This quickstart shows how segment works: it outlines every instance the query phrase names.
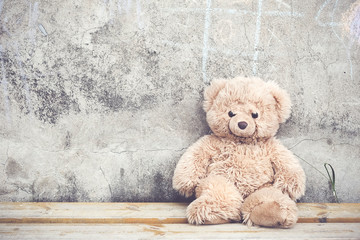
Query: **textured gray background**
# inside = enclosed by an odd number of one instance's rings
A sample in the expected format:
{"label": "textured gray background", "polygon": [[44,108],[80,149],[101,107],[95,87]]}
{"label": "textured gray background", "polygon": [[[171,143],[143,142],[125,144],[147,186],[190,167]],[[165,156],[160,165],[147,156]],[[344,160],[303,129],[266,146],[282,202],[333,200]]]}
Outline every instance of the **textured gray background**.
{"label": "textured gray background", "polygon": [[256,75],[267,80],[275,80],[290,93],[294,105],[291,119],[281,127],[278,136],[298,157],[307,174],[307,190],[304,202],[334,202],[323,165],[330,162],[335,169],[338,195],[341,202],[360,202],[360,142],[359,138],[360,128],[360,72],[359,15],[348,13],[354,1],[322,0],[256,0],[215,1],[177,0],[148,1],[142,0],[84,0],[80,1],[60,0],[0,0],[0,201],[183,201],[172,189],[171,180],[176,163],[186,148],[203,135],[209,132],[201,105],[203,89],[213,78]]}

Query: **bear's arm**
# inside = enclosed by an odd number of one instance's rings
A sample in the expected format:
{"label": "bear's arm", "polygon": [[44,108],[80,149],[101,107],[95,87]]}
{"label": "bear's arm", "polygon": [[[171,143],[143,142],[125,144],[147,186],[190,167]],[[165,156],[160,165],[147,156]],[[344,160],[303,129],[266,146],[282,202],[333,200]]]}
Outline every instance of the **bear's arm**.
{"label": "bear's arm", "polygon": [[271,160],[274,168],[275,176],[274,186],[280,189],[285,193],[288,193],[290,197],[294,200],[298,199],[305,194],[305,183],[306,179],[304,171],[301,166],[299,162],[295,157],[292,152],[283,146],[278,140],[274,140],[273,144],[273,148],[271,152],[273,153]]}
{"label": "bear's arm", "polygon": [[200,179],[204,178],[207,172],[207,168],[212,155],[216,152],[215,148],[217,140],[214,136],[210,135],[206,135],[198,140],[194,144],[190,146],[182,156],[179,161],[175,169],[173,179],[173,188],[186,197],[190,197],[194,192],[195,188],[199,182]]}

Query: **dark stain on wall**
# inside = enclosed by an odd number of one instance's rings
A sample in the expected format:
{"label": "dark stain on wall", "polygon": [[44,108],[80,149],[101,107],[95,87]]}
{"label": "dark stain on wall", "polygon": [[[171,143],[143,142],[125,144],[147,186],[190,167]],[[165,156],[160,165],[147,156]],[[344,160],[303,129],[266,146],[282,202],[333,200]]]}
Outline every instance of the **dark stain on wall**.
{"label": "dark stain on wall", "polygon": [[71,108],[71,104],[72,100],[70,96],[66,93],[62,87],[57,88],[55,90],[45,86],[36,88],[31,90],[36,94],[37,100],[37,106],[34,110],[35,115],[42,121],[50,123],[55,124],[60,116],[60,115],[64,114],[68,114]]}
{"label": "dark stain on wall", "polygon": [[74,173],[70,172],[69,172],[64,175],[66,180],[66,184],[61,188],[60,193],[59,201],[64,202],[76,202],[80,200],[83,201],[89,201],[89,198],[87,193],[80,188],[79,188],[77,183],[77,179]]}
{"label": "dark stain on wall", "polygon": [[[63,43],[58,43],[55,39],[60,32],[55,34],[48,40],[50,45],[55,43],[57,47],[45,49],[42,45],[37,49],[30,45],[26,45],[26,49],[17,50],[7,46],[5,52],[1,52],[2,61],[6,70],[6,78],[9,83],[9,99],[25,114],[34,114],[40,121],[51,124],[56,124],[61,117],[70,113],[77,113],[81,111],[88,113],[92,111],[101,112],[138,111],[154,108],[160,102],[169,101],[169,104],[176,104],[182,101],[185,95],[202,89],[201,85],[191,84],[186,79],[187,73],[182,72],[182,66],[167,66],[168,58],[167,54],[160,51],[160,47],[151,45],[143,34],[136,32],[134,36],[123,33],[121,23],[117,24],[106,24],[91,34],[91,44],[93,44],[93,50],[80,45],[73,44],[69,39],[64,39]],[[41,52],[42,56],[41,63],[34,55],[34,51]],[[79,100],[85,97],[86,101],[80,107]],[[119,35],[119,39],[113,37]]]}
{"label": "dark stain on wall", "polygon": [[49,177],[44,178],[38,181],[34,182],[32,195],[34,196],[32,201],[41,202],[45,202],[49,201],[54,202],[70,202],[85,201],[89,201],[88,193],[78,186],[78,181],[74,173],[68,172],[63,175],[65,181],[61,183],[57,183],[56,179]]}
{"label": "dark stain on wall", "polygon": [[154,201],[161,201],[161,199],[166,199],[168,184],[168,182],[164,177],[161,172],[157,172],[153,177],[152,191],[152,195],[154,199]]}
{"label": "dark stain on wall", "polygon": [[119,95],[116,91],[117,90],[110,89],[106,89],[99,92],[97,92],[97,98],[100,103],[101,103],[110,110],[115,112],[121,110],[119,109],[123,109],[126,104],[126,103],[122,96]]}
{"label": "dark stain on wall", "polygon": [[7,160],[5,167],[5,172],[8,178],[19,178],[17,177],[23,178],[27,178],[27,174],[24,169],[23,166],[14,159],[9,157]]}
{"label": "dark stain on wall", "polygon": [[121,179],[123,176],[124,178],[125,170],[124,168],[120,168],[120,175]]}
{"label": "dark stain on wall", "polygon": [[64,148],[65,150],[70,149],[71,145],[71,134],[68,130],[65,137],[64,146]]}
{"label": "dark stain on wall", "polygon": [[53,201],[56,202],[70,202],[85,201],[89,201],[88,193],[78,186],[78,181],[74,173],[70,172],[66,172],[63,176],[65,180],[64,182],[60,183],[54,178],[50,177],[46,177],[35,181],[32,186],[32,194],[33,198],[32,201],[41,202]]}

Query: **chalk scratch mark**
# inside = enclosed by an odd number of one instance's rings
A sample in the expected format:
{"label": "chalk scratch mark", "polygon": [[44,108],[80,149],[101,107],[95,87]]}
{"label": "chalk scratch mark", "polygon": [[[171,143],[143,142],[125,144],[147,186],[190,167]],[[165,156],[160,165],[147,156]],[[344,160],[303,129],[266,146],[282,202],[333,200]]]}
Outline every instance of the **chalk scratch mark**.
{"label": "chalk scratch mark", "polygon": [[352,21],[350,28],[350,34],[354,36],[357,40],[360,40],[360,7],[358,7],[353,20]]}
{"label": "chalk scratch mark", "polygon": [[263,12],[262,15],[268,16],[281,17],[303,17],[304,15],[305,14],[295,12],[291,12],[277,11],[265,11],[267,12]]}
{"label": "chalk scratch mark", "polygon": [[331,0],[326,0],[322,5],[317,13],[315,17],[316,22],[320,25],[324,24],[323,23],[319,21],[319,18],[321,13],[325,7]]}
{"label": "chalk scratch mark", "polygon": [[[331,22],[323,22],[319,20],[319,18],[322,13],[324,9],[332,0],[326,0],[322,5],[317,13],[315,17],[315,19],[319,26],[326,27],[340,26],[342,24],[333,21],[333,15],[332,18]],[[338,2],[334,3],[337,4],[337,3]]]}
{"label": "chalk scratch mark", "polygon": [[[351,54],[350,49],[351,47],[348,48],[345,44],[343,39],[338,35],[334,28],[334,26],[331,26],[333,32],[337,38],[341,43],[345,49],[347,56],[348,62],[349,60],[350,74],[351,80],[353,80],[353,66],[351,58]],[[338,0],[336,0],[334,5],[331,18],[332,20],[332,22],[334,22],[334,18],[335,12],[336,9],[338,4]]]}
{"label": "chalk scratch mark", "polygon": [[123,1],[119,0],[117,3],[118,14],[121,15],[122,13],[122,2]]}
{"label": "chalk scratch mark", "polygon": [[[109,15],[110,21],[112,24],[115,15],[114,11],[116,10],[111,6],[109,8],[110,13],[109,11]],[[112,3],[111,5],[113,5]]]}
{"label": "chalk scratch mark", "polygon": [[[249,15],[253,16],[257,16],[257,12],[244,10],[233,9],[227,8],[229,9],[215,8],[211,8],[211,12],[214,14],[230,14],[240,16]],[[265,16],[280,17],[303,17],[304,15],[305,14],[301,13],[290,11],[265,11],[261,14]],[[160,10],[164,11],[173,12],[196,13],[201,14],[202,14],[204,10],[203,8],[161,8]]]}
{"label": "chalk scratch mark", "polygon": [[279,8],[279,5],[283,5],[284,6],[290,9],[292,7],[290,5],[286,3],[281,0],[277,0],[275,1],[279,4],[278,6]]}
{"label": "chalk scratch mark", "polygon": [[38,11],[39,3],[37,2],[36,1],[32,7],[32,3],[30,1],[29,6],[29,20],[28,25],[30,29],[28,33],[29,34],[29,38],[32,44],[34,45],[35,43],[35,32],[36,34],[35,27],[35,23],[37,22],[38,16]]}
{"label": "chalk scratch mark", "polygon": [[43,25],[41,24],[38,25],[40,31],[41,31],[44,36],[48,36],[47,32]]}
{"label": "chalk scratch mark", "polygon": [[274,32],[269,29],[266,29],[271,33],[271,37],[269,41],[268,46],[270,45],[270,41],[273,37],[279,41],[282,45],[285,45],[283,41],[278,37],[274,34]]}
{"label": "chalk scratch mark", "polygon": [[207,3],[205,15],[204,34],[203,42],[202,61],[202,68],[203,82],[205,83],[209,83],[207,76],[206,70],[209,47],[208,45],[209,35],[209,30],[211,23],[211,8],[212,0],[207,0]]}
{"label": "chalk scratch mark", "polygon": [[125,14],[129,14],[129,13],[131,9],[131,0],[119,0],[117,4],[118,11],[119,15],[122,15],[124,12],[125,10]]}
{"label": "chalk scratch mark", "polygon": [[127,14],[128,14],[131,8],[132,2],[131,0],[127,0],[126,6],[126,10]]}
{"label": "chalk scratch mark", "polygon": [[[204,10],[204,8],[180,8],[182,7],[172,8],[164,7],[159,9],[162,11],[175,12],[194,13],[196,13],[203,14]],[[235,14],[239,15],[254,14],[253,12],[245,10],[231,9],[215,8],[211,8],[211,12],[215,13],[219,13],[224,14],[222,13],[229,14]],[[211,3],[210,4],[211,6]]]}
{"label": "chalk scratch mark", "polygon": [[344,30],[348,32],[353,40],[358,42],[359,44],[360,42],[360,0],[358,0],[352,4],[350,8],[343,16]]}
{"label": "chalk scratch mark", "polygon": [[[247,53],[243,51],[235,50],[224,48],[208,47],[208,51],[214,53],[220,53],[231,56],[239,56],[246,57],[248,58],[253,56],[253,53]],[[199,49],[203,48],[203,46],[198,44],[184,43],[180,43],[172,41],[166,40],[161,40],[161,43],[164,44],[164,47],[168,46],[173,47],[180,49],[182,49],[187,48],[192,49],[196,48]]]}
{"label": "chalk scratch mark", "polygon": [[261,26],[262,8],[262,0],[259,0],[258,3],[258,9],[256,23],[255,39],[254,44],[254,52],[255,50],[253,57],[253,67],[252,72],[253,70],[253,75],[255,76],[257,75],[258,67],[258,59],[259,51],[258,46],[259,48],[259,42],[261,30]]}
{"label": "chalk scratch mark", "polygon": [[143,29],[144,28],[144,24],[142,18],[141,0],[137,0],[136,4],[137,4],[136,12],[137,16],[138,27],[139,29]]}

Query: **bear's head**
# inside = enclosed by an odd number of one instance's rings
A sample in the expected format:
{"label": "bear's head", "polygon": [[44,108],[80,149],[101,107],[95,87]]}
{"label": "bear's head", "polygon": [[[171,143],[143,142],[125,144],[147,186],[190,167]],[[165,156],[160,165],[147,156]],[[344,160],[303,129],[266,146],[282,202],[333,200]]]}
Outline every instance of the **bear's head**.
{"label": "bear's head", "polygon": [[265,82],[258,78],[250,78],[238,77],[233,79],[219,79],[212,81],[211,85],[206,88],[204,94],[204,108],[209,126],[214,134],[220,137],[235,139],[242,141],[265,139],[269,138],[275,135],[279,127],[279,124],[286,121],[290,114],[291,106],[290,98],[286,91],[282,89],[274,82]]}

